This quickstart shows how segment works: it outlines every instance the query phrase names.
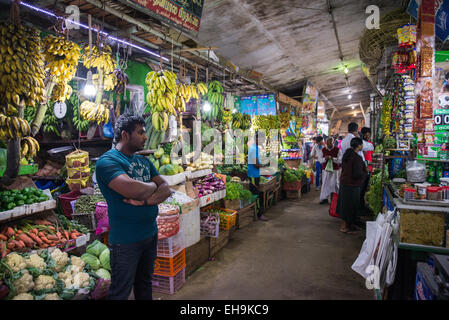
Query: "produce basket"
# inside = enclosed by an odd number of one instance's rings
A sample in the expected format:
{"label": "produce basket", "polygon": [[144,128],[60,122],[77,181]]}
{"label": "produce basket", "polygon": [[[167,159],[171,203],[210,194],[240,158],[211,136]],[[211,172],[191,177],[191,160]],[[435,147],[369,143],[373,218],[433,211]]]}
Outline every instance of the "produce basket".
{"label": "produce basket", "polygon": [[228,230],[234,226],[236,225],[237,213],[237,211],[218,207],[210,206],[205,208],[204,207],[204,212],[215,212],[219,214],[220,221],[219,226],[220,224],[220,230]]}
{"label": "produce basket", "polygon": [[157,257],[161,257],[172,258],[185,248],[184,234],[182,230],[180,230],[177,234],[171,237],[163,239],[158,241],[157,250]]}
{"label": "produce basket", "polygon": [[107,297],[109,288],[110,288],[111,280],[109,279],[105,279],[101,278],[99,279],[98,279],[97,283],[94,289],[90,294],[90,298],[94,300],[99,300],[104,299]]}
{"label": "produce basket", "polygon": [[89,213],[73,213],[72,215],[72,219],[74,219],[78,221],[80,223],[84,225],[88,228],[90,232],[94,232],[96,229],[96,222],[95,213],[93,212]]}
{"label": "produce basket", "polygon": [[200,213],[200,234],[205,236],[212,237],[218,237],[219,234],[220,218],[218,213],[211,212],[203,213],[204,212]]}
{"label": "produce basket", "polygon": [[283,190],[288,191],[296,191],[301,189],[302,185],[301,180],[300,181],[290,182],[284,182],[283,185]]}
{"label": "produce basket", "polygon": [[158,239],[160,240],[165,239],[171,237],[175,235],[179,232],[180,217],[178,213],[174,215],[166,216],[158,216],[156,220],[157,220],[158,230]]}
{"label": "produce basket", "polygon": [[158,257],[155,261],[154,270],[154,274],[161,276],[168,276],[166,277],[174,276],[181,270],[186,267],[185,253],[185,249],[184,249],[172,258]]}
{"label": "produce basket", "polygon": [[152,291],[164,294],[169,294],[171,295],[178,291],[185,283],[185,267],[174,276],[169,276],[153,275],[152,282]]}

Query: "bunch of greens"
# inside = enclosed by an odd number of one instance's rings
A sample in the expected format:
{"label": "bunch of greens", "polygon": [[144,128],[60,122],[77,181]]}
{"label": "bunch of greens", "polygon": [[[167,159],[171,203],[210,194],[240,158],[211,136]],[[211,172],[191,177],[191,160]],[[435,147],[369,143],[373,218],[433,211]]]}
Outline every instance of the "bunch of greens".
{"label": "bunch of greens", "polygon": [[88,234],[89,233],[89,229],[84,225],[80,223],[76,220],[75,219],[71,220],[70,220],[65,216],[61,214],[57,214],[58,219],[61,223],[64,229],[69,231],[72,230],[77,230],[84,234]]}
{"label": "bunch of greens", "polygon": [[366,199],[368,206],[373,213],[377,216],[378,213],[381,212],[382,208],[382,204],[381,204],[383,192],[382,194],[382,172],[378,172],[372,176],[370,180],[369,189],[366,194]]}
{"label": "bunch of greens", "polygon": [[386,136],[388,137],[385,137],[382,144],[383,144],[383,149],[392,149],[396,148],[397,144],[396,145],[396,140],[392,137],[390,136]]}
{"label": "bunch of greens", "polygon": [[95,195],[83,195],[79,198],[77,200],[75,204],[75,212],[78,213],[88,213],[95,212],[97,202],[104,202],[106,201],[103,195],[97,195],[93,194]]}
{"label": "bunch of greens", "polygon": [[301,167],[297,169],[287,169],[284,173],[283,177],[284,181],[290,183],[294,182],[301,181],[303,176],[305,175],[305,171],[303,167]]}
{"label": "bunch of greens", "polygon": [[244,189],[242,185],[238,183],[233,183],[231,182],[226,184],[226,195],[225,200],[235,200],[240,199],[247,200],[251,199],[252,195],[252,193],[248,190]]}

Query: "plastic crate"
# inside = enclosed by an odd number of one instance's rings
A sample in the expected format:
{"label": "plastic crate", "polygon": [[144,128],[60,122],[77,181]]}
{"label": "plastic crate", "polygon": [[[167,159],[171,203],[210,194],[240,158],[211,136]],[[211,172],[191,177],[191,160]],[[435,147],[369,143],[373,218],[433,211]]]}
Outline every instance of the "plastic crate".
{"label": "plastic crate", "polygon": [[[211,237],[218,237],[219,233],[220,221],[220,217],[218,213],[208,212],[206,213],[200,213],[200,235]],[[209,221],[208,222],[207,217],[213,215],[216,217],[216,221]]]}
{"label": "plastic crate", "polygon": [[76,200],[82,195],[81,192],[75,190],[65,194],[59,196],[59,200],[65,216],[70,219],[73,213],[71,202],[72,201]]}
{"label": "plastic crate", "polygon": [[185,267],[174,276],[169,276],[153,275],[152,282],[152,291],[164,294],[169,294],[171,295],[178,291],[185,283]]}
{"label": "plastic crate", "polygon": [[219,221],[219,226],[220,230],[228,230],[235,226],[236,225],[237,215],[237,211],[235,210],[228,209],[217,207],[212,206],[202,209],[206,212],[210,212],[209,210],[213,211],[214,209],[227,212],[227,214],[223,213],[219,213],[220,223]]}
{"label": "plastic crate", "polygon": [[164,239],[158,241],[157,252],[157,257],[161,257],[172,258],[185,248],[184,234],[182,230],[180,230],[177,234],[171,237]]}
{"label": "plastic crate", "polygon": [[173,257],[174,258],[157,257],[155,261],[154,270],[154,275],[168,276],[166,277],[175,276],[182,269],[186,267],[185,252],[185,248],[183,250]]}
{"label": "plastic crate", "polygon": [[[169,238],[175,235],[179,232],[180,218],[180,214],[175,214],[177,215],[163,216],[158,216],[156,219],[158,227],[158,239],[160,240],[164,239]],[[169,225],[171,225],[174,224],[174,227],[169,227]]]}

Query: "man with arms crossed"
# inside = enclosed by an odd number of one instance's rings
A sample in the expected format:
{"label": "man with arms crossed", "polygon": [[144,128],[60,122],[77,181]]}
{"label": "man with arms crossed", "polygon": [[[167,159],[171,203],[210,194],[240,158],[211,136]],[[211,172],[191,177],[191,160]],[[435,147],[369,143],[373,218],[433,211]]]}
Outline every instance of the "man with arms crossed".
{"label": "man with arms crossed", "polygon": [[98,185],[107,202],[110,228],[108,240],[110,245],[111,269],[111,285],[109,291],[109,300],[127,300],[134,286],[134,296],[136,300],[152,300],[152,274],[157,252],[157,239],[158,235],[156,219],[158,212],[158,204],[164,201],[171,193],[169,186],[165,180],[161,177],[149,159],[134,153],[143,149],[146,139],[143,117],[126,114],[119,117],[115,126],[114,135],[116,146],[101,156],[96,165],[96,174]]}

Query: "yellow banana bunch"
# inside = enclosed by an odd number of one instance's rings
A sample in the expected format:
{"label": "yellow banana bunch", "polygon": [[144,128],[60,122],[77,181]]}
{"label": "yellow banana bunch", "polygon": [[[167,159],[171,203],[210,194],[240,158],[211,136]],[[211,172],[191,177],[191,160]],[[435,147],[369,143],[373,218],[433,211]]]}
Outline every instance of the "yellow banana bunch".
{"label": "yellow banana bunch", "polygon": [[72,90],[71,86],[66,83],[62,83],[60,82],[55,85],[55,86],[52,91],[52,93],[51,100],[57,102],[63,102],[68,99],[69,99],[72,94]]}
{"label": "yellow banana bunch", "polygon": [[157,112],[161,112],[176,115],[175,106],[176,100],[176,96],[178,89],[176,82],[177,77],[173,72],[167,71],[152,71],[147,74],[145,81],[148,91],[146,98],[146,103],[150,106],[153,113]]}
{"label": "yellow banana bunch", "polygon": [[384,102],[383,102],[381,119],[383,135],[387,136],[391,135],[390,134],[391,114],[392,104],[392,98],[389,94],[384,97]]}
{"label": "yellow banana bunch", "polygon": [[27,121],[19,117],[8,117],[4,114],[0,114],[0,140],[9,140],[22,137],[27,136],[31,134],[31,127]]}
{"label": "yellow banana bunch", "polygon": [[35,157],[37,153],[40,149],[39,144],[35,138],[31,137],[25,137],[20,141],[21,149],[20,154],[21,158],[31,159]]}
{"label": "yellow banana bunch", "polygon": [[107,101],[103,100],[103,103],[97,104],[86,99],[80,106],[80,115],[82,119],[91,122],[96,122],[97,124],[104,123],[109,123],[110,112],[109,107]]}
{"label": "yellow banana bunch", "polygon": [[155,130],[160,131],[166,131],[168,127],[168,123],[169,117],[167,113],[165,112],[159,112],[155,111],[157,112],[153,112],[152,117],[152,124]]}
{"label": "yellow banana bunch", "polygon": [[208,93],[208,88],[205,83],[199,82],[201,83],[198,83],[196,87],[197,87],[199,94],[203,96],[204,95]]}
{"label": "yellow banana bunch", "polygon": [[112,51],[111,46],[105,45],[100,49],[95,44],[90,51],[89,46],[85,46],[83,49],[83,53],[82,57],[83,65],[88,69],[95,67],[95,68],[99,68],[103,69],[104,74],[108,74],[112,73],[117,66],[116,61],[113,60],[112,55]]}
{"label": "yellow banana bunch", "polygon": [[281,129],[285,129],[289,128],[290,121],[292,120],[292,115],[288,112],[282,112],[284,113],[280,113],[279,118],[280,116],[280,127]]}
{"label": "yellow banana bunch", "polygon": [[226,128],[230,128],[230,127],[232,123],[232,111],[228,109],[223,108],[222,111],[222,122],[225,126]]}
{"label": "yellow banana bunch", "polygon": [[44,81],[45,75],[43,58],[41,54],[41,42],[38,29],[18,25],[18,26],[3,21],[0,25],[0,110],[8,114],[13,114],[16,112],[10,107],[17,108],[22,100],[25,102],[25,106],[34,106],[38,102],[42,102],[44,97]]}
{"label": "yellow banana bunch", "polygon": [[[106,91],[110,91],[114,89],[117,84],[117,78],[115,74],[114,73],[111,73],[104,75],[103,89]],[[92,77],[92,81],[96,88],[98,89],[99,81],[98,82],[99,74],[94,74]]]}
{"label": "yellow banana bunch", "polygon": [[45,60],[47,63],[45,70],[50,72],[50,74],[54,76],[55,81],[60,84],[67,84],[75,75],[80,55],[80,47],[75,43],[66,39],[62,36],[57,37],[50,35],[43,39],[43,47]]}

